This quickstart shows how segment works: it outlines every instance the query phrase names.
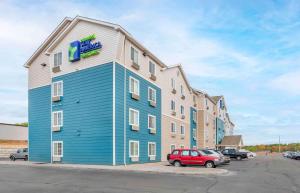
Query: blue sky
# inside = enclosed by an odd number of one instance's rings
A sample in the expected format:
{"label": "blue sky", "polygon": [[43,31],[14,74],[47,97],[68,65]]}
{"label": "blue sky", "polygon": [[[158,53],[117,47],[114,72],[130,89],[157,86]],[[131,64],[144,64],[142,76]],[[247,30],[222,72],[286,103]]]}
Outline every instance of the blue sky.
{"label": "blue sky", "polygon": [[258,0],[244,1],[225,0],[221,1],[158,1],[152,0],[130,1],[9,1],[1,0],[0,5],[0,43],[1,47],[0,78],[0,122],[7,122],[11,123],[27,121],[27,71],[22,66],[40,44],[62,20],[66,16],[74,17],[80,15],[120,24],[143,44],[168,65],[182,63],[192,86],[207,92],[212,95],[224,95],[232,119],[236,125],[235,134],[243,134],[245,144],[268,143],[276,143],[280,134],[283,142],[300,142],[300,43],[300,1],[262,1]]}

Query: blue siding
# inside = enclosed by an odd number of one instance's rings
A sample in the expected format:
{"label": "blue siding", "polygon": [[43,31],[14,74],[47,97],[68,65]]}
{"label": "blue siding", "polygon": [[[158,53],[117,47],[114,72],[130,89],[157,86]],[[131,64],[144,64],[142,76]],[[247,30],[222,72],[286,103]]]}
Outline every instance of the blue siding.
{"label": "blue siding", "polygon": [[[126,140],[127,138],[126,147],[126,153],[127,163],[131,163],[129,156],[129,140],[139,140],[139,163],[143,163],[150,162],[148,156],[148,142],[156,142],[156,161],[161,161],[161,89],[134,73],[126,69],[126,128]],[[139,80],[140,88],[140,99],[137,101],[131,98],[129,91],[129,76],[135,77],[134,78]],[[139,131],[132,131],[129,125],[129,107],[134,109],[139,110]],[[157,104],[155,108],[150,106],[148,102],[148,88],[149,86],[156,89],[156,102]],[[156,130],[156,134],[150,134],[148,127],[148,114],[156,116],[156,123],[157,125]]]}
{"label": "blue siding", "polygon": [[62,163],[105,164],[112,164],[112,120],[113,78],[113,63],[108,63],[60,76],[53,79],[53,81],[63,80],[64,92],[63,100],[60,102],[53,103],[53,111],[58,110],[63,110],[63,129],[59,132],[53,132],[53,141],[63,141],[63,156]]}
{"label": "blue siding", "polygon": [[192,146],[197,146],[197,142],[194,138],[193,140],[193,129],[196,129],[196,133],[197,131],[197,124],[193,119],[193,112],[197,112],[196,109],[195,109],[191,107],[190,110],[190,145],[192,149],[194,147]]}
{"label": "blue siding", "polygon": [[217,127],[216,132],[217,132],[216,134],[217,140],[216,138],[217,144],[220,144],[221,143],[223,139],[225,134],[224,127],[224,123],[221,119],[217,118],[216,119],[216,129]]}
{"label": "blue siding", "polygon": [[51,86],[49,85],[29,90],[28,96],[29,104],[29,160],[36,162],[51,162],[51,107]]}

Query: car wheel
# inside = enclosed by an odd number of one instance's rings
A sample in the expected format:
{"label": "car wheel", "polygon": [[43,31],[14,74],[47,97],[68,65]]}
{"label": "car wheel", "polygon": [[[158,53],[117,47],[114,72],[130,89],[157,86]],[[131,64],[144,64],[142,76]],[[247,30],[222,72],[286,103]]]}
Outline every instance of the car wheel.
{"label": "car wheel", "polygon": [[215,166],[213,162],[209,161],[205,163],[205,167],[208,168],[214,168]]}
{"label": "car wheel", "polygon": [[13,156],[12,156],[9,158],[13,161],[15,161],[17,159]]}
{"label": "car wheel", "polygon": [[27,161],[28,160],[28,156],[26,155],[24,159],[24,161]]}
{"label": "car wheel", "polygon": [[241,156],[237,156],[236,158],[237,160],[241,160]]}
{"label": "car wheel", "polygon": [[174,164],[175,167],[180,167],[181,165],[182,164],[178,161],[175,161]]}

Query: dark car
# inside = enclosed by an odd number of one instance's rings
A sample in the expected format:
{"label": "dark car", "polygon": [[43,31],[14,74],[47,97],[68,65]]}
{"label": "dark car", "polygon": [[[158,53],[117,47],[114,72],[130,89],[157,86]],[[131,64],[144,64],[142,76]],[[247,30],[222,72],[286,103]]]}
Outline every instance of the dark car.
{"label": "dark car", "polygon": [[300,152],[294,152],[291,157],[291,158],[296,160],[300,160]]}
{"label": "dark car", "polygon": [[220,159],[213,156],[206,155],[202,154],[197,150],[193,149],[174,149],[171,154],[168,154],[167,159],[169,163],[177,167],[181,166],[190,165],[201,165],[206,167],[207,168],[213,168],[221,164]]}
{"label": "dark car", "polygon": [[22,160],[27,161],[28,159],[28,148],[21,148],[23,149],[18,149],[16,153],[11,153],[9,157],[12,161],[14,161],[18,159],[24,159]]}
{"label": "dark car", "polygon": [[226,149],[222,151],[222,154],[231,158],[233,158],[237,160],[240,160],[248,158],[247,155],[247,153],[245,152],[239,152],[238,150],[234,149]]}

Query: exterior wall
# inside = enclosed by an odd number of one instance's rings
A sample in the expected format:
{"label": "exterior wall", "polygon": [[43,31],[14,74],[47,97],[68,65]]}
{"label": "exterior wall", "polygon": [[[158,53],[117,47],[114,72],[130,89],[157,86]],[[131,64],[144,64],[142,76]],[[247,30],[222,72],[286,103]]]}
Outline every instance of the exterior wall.
{"label": "exterior wall", "polygon": [[[40,87],[44,86],[49,85],[51,84],[50,69],[49,61],[49,57],[43,54],[41,54],[41,55],[37,57],[37,59],[33,62],[28,70],[28,88],[31,89]],[[44,63],[47,65],[44,68],[42,65],[40,65]]]}
{"label": "exterior wall", "polygon": [[[96,66],[100,64],[104,64],[115,60],[118,43],[118,34],[120,33],[113,29],[88,22],[84,21],[79,21],[76,25],[62,40],[59,44],[55,47],[50,55],[49,62],[52,68],[54,64],[54,54],[58,52],[62,52],[62,62],[61,71],[57,73],[50,73],[54,77],[84,69]],[[86,58],[82,58],[81,60],[74,62],[70,62],[68,58],[68,48],[70,43],[74,41],[79,40],[91,34],[96,34],[96,41],[100,41],[103,46],[99,54]]]}
{"label": "exterior wall", "polygon": [[216,139],[217,137],[216,141],[217,139],[217,144],[220,144],[225,134],[224,127],[224,123],[222,119],[221,121],[221,119],[217,117],[216,120],[216,132],[217,136]]}
{"label": "exterior wall", "polygon": [[51,86],[49,85],[29,90],[28,96],[29,104],[29,160],[36,162],[50,162],[51,160],[51,101]]}
{"label": "exterior wall", "polygon": [[28,128],[26,127],[14,125],[4,124],[0,124],[0,140],[23,140],[27,141],[28,139]]}
{"label": "exterior wall", "polygon": [[63,80],[64,89],[62,102],[52,102],[52,111],[63,110],[63,127],[61,131],[57,132],[53,132],[53,141],[63,141],[63,155],[62,162],[67,163],[105,164],[112,164],[112,127],[113,123],[112,116],[113,112],[112,110],[113,92],[112,88],[113,82],[113,63],[108,63],[102,65],[71,73],[60,76],[54,78],[53,81],[58,81]]}
{"label": "exterior wall", "polygon": [[[149,82],[130,70],[126,70],[126,105],[125,103],[126,125],[126,159],[127,157],[126,163],[132,163],[129,157],[129,140],[135,140],[139,141],[139,161],[133,163],[142,163],[160,161],[161,159],[161,92],[160,88]],[[140,88],[140,99],[138,100],[132,99],[129,90],[129,76],[139,80]],[[132,131],[129,122],[129,108],[135,109],[139,111],[139,131]],[[156,134],[150,134],[148,127],[148,115],[150,114],[156,116]],[[153,87],[156,91],[156,107],[150,106],[148,100],[148,87]],[[156,159],[152,161],[149,160],[148,153],[148,142],[156,142]]]}
{"label": "exterior wall", "polygon": [[[196,121],[194,120],[193,119],[193,112],[197,112],[197,110],[191,107],[190,110],[190,147],[192,148],[197,147],[197,119]],[[194,139],[193,135],[193,129],[195,129],[196,131],[196,135]]]}
{"label": "exterior wall", "polygon": [[[192,96],[193,96],[184,80],[182,75],[178,67],[172,67],[174,68],[165,69],[162,74],[160,78],[158,79],[158,83],[161,87],[162,93],[162,117],[163,115],[162,124],[162,160],[166,160],[167,153],[170,153],[170,145],[174,145],[178,148],[183,145],[187,148],[190,148],[191,143],[190,138],[191,132],[190,127],[191,129],[190,122],[190,108],[193,104],[193,100]],[[176,81],[175,86],[176,94],[172,94],[171,80],[173,77]],[[175,136],[171,134],[171,124],[173,121],[176,125],[176,134]],[[175,100],[175,109],[176,115],[172,115],[171,106],[171,100]],[[185,135],[184,137],[180,135],[180,128],[181,124],[185,126]],[[185,118],[183,120],[180,112],[180,108],[181,104],[184,108],[184,114]],[[181,93],[180,88],[181,84],[183,86],[185,99],[181,99]]]}

